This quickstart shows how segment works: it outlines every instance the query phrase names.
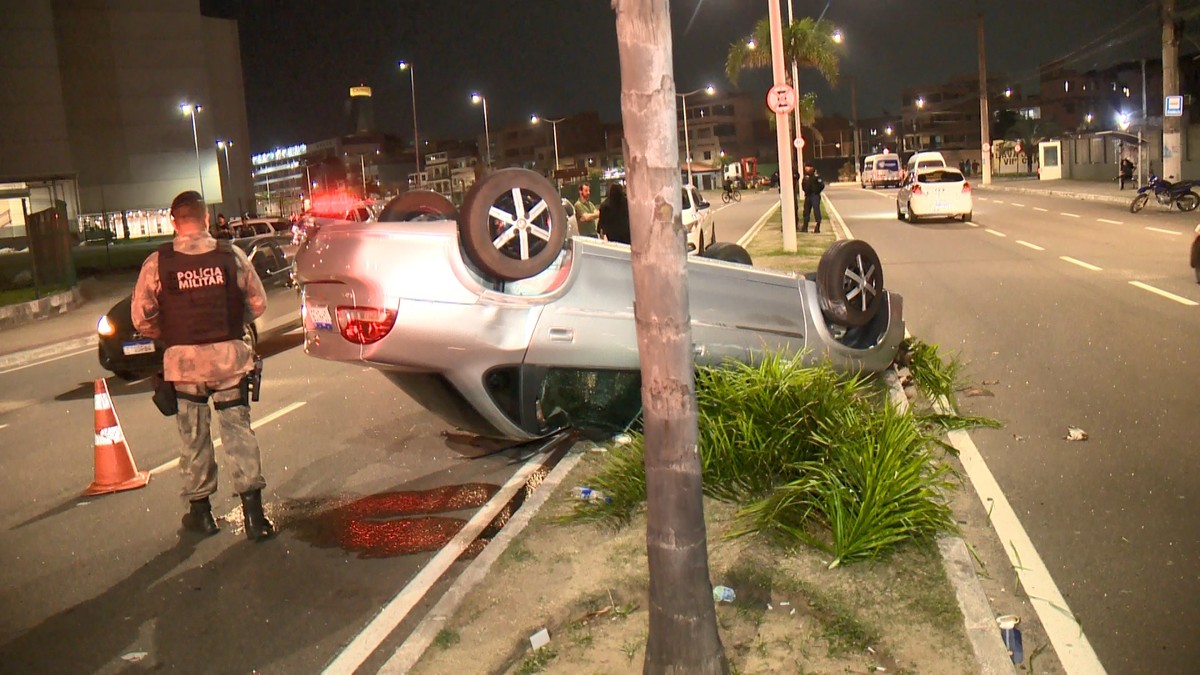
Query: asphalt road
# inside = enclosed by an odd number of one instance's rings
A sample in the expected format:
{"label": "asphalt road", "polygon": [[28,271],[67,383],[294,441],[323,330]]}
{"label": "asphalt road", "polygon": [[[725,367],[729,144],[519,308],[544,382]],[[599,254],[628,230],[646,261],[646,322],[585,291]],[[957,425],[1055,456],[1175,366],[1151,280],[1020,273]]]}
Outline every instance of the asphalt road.
{"label": "asphalt road", "polygon": [[[139,470],[166,467],[143,489],[80,500],[93,474],[93,379],[105,375],[92,351],[0,374],[0,426],[5,490],[0,490],[0,664],[5,672],[116,672],[129,665],[121,658],[144,653],[140,665],[193,672],[319,672],[429,560],[437,546],[521,466],[525,452],[512,450],[473,459],[485,449],[443,434],[450,429],[414,404],[374,370],[320,361],[304,356],[297,333],[261,344],[267,355],[263,396],[253,408],[263,455],[269,513],[283,532],[275,541],[251,545],[227,523],[221,535],[203,540],[179,535],[179,478],[173,466],[178,443],[173,423],[154,410],[146,381],[129,385],[109,379],[114,405]],[[240,508],[224,471],[213,512],[240,518]],[[419,492],[440,487],[438,495]]]}
{"label": "asphalt road", "polygon": [[[262,341],[258,348],[266,356],[262,399],[252,407],[268,487],[264,493],[268,513],[281,533],[275,540],[252,545],[239,533],[240,507],[218,448],[222,484],[213,499],[214,513],[229,519],[220,535],[202,540],[180,532],[181,501],[174,420],[161,417],[150,400],[150,382],[123,383],[99,367],[94,348],[0,370],[0,648],[0,672],[92,673],[164,668],[181,672],[317,673],[344,651],[428,563],[438,548],[530,457],[530,448],[503,449],[460,435],[415,404],[373,369],[318,360],[304,355],[299,332]],[[94,476],[94,380],[105,376],[122,429],[138,468],[154,472],[146,488],[91,498],[79,498]],[[770,195],[750,195],[740,204],[714,206],[719,241],[736,241],[771,205]],[[466,563],[459,560],[376,652],[364,657],[365,669],[378,668]],[[94,317],[81,317],[81,326],[94,325]]]}
{"label": "asphalt road", "polygon": [[[1200,361],[1200,289],[1188,264],[1188,249],[1198,217],[1152,209],[1137,215],[1117,205],[977,190],[973,222],[924,221],[912,225],[896,220],[894,191],[836,187],[827,192],[855,236],[871,243],[882,257],[886,286],[904,295],[906,324],[913,335],[961,357],[970,383],[984,395],[958,397],[963,412],[1001,419],[1005,427],[971,434],[1109,673],[1193,672],[1200,656],[1200,521],[1194,515],[1200,496],[1200,463],[1196,462],[1197,365]],[[1087,432],[1087,441],[1067,441],[1068,426]]]}

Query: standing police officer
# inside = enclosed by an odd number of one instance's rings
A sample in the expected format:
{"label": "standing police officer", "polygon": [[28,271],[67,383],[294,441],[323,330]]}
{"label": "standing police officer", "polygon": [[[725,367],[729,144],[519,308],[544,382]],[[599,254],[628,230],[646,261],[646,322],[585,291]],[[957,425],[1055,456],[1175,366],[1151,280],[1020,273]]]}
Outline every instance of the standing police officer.
{"label": "standing police officer", "polygon": [[174,384],[178,402],[177,425],[182,441],[180,468],[183,481],[182,494],[191,504],[182,521],[184,528],[210,536],[220,531],[211,513],[210,496],[217,490],[217,468],[211,434],[211,413],[208,402],[210,396],[219,421],[222,442],[234,466],[232,481],[241,499],[247,537],[254,542],[271,537],[275,531],[263,512],[261,493],[266,484],[261,474],[259,446],[250,425],[248,376],[254,369],[254,352],[243,339],[244,324],[263,314],[268,304],[262,282],[242,250],[209,234],[207,208],[199,192],[186,191],[174,198],[170,213],[176,234],[173,241],[162,246],[144,261],[132,298],[131,313],[134,326],[145,336],[161,339],[167,346],[163,359],[164,379]]}

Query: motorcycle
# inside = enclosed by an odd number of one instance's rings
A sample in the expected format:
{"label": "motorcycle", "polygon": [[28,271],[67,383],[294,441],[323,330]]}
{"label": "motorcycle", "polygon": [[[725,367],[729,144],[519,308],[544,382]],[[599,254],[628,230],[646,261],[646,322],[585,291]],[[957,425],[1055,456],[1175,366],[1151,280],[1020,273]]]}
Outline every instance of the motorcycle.
{"label": "motorcycle", "polygon": [[1164,180],[1151,173],[1148,184],[1139,188],[1130,206],[1131,213],[1136,213],[1144,208],[1152,194],[1158,204],[1170,207],[1175,206],[1182,212],[1190,212],[1200,206],[1200,195],[1192,189],[1200,183],[1200,181],[1182,181],[1174,183]]}

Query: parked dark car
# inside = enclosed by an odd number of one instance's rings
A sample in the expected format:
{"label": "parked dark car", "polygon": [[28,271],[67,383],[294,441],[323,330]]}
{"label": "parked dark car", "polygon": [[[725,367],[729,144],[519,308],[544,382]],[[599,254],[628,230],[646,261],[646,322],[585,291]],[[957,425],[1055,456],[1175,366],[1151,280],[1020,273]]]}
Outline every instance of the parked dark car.
{"label": "parked dark car", "polygon": [[[292,283],[291,259],[283,253],[278,237],[272,234],[233,240],[233,244],[241,248],[247,255],[262,280],[268,296],[268,309],[262,316],[246,326],[246,338],[253,345],[260,339],[298,327],[300,323],[298,292]],[[164,345],[159,341],[144,337],[133,326],[131,316],[131,296],[127,296],[111,308],[97,323],[98,341],[98,356],[101,366],[125,380],[136,380],[161,372]]]}

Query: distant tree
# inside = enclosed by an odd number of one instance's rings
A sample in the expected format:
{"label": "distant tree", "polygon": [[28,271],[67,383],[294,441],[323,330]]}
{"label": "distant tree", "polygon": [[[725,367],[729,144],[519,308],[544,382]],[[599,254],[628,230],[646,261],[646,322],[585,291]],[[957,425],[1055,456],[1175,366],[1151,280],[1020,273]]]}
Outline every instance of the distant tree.
{"label": "distant tree", "polygon": [[673,77],[672,43],[668,0],[614,0],[620,65],[625,164],[630,218],[635,322],[641,369],[647,498],[647,547],[649,574],[649,629],[643,669],[646,674],[726,675],[730,671],[718,631],[709,572],[698,441],[698,427],[684,237],[678,145],[661,140],[676,137],[676,89]]}
{"label": "distant tree", "polygon": [[1050,120],[1036,119],[1030,119],[1023,117],[1019,117],[1007,128],[1004,138],[1020,143],[1025,154],[1028,172],[1033,173],[1033,160],[1036,155],[1038,143],[1058,137],[1063,131],[1058,124]]}
{"label": "distant tree", "polygon": [[[794,59],[799,69],[810,69],[818,71],[830,85],[836,85],[839,72],[839,51],[833,37],[833,26],[829,23],[816,21],[809,16],[798,21],[794,21],[782,28],[784,56],[789,65]],[[772,67],[770,19],[764,18],[758,21],[752,34],[730,45],[726,63],[726,74],[732,84],[736,84],[742,70]],[[793,86],[799,87],[798,83],[792,82]],[[755,46],[751,48],[751,38]]]}

